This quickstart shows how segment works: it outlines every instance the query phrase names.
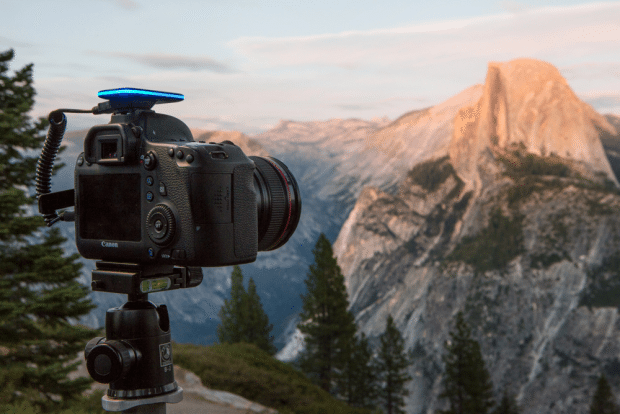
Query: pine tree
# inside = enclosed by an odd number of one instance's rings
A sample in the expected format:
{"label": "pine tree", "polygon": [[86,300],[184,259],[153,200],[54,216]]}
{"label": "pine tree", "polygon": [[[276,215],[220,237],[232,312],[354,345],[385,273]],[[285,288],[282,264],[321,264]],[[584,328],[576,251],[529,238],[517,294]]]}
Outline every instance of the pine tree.
{"label": "pine tree", "polygon": [[440,394],[439,399],[448,399],[450,408],[445,411],[439,411],[443,414],[486,414],[493,405],[493,388],[489,373],[485,367],[478,342],[472,339],[471,330],[464,320],[463,313],[459,312],[456,318],[455,331],[450,333],[451,340],[446,342],[445,346],[447,353],[443,358],[445,365],[445,372],[443,380],[444,391]]}
{"label": "pine tree", "polygon": [[385,332],[380,336],[380,348],[377,359],[377,366],[379,379],[383,386],[380,391],[380,399],[383,403],[386,414],[400,413],[404,413],[404,397],[408,396],[410,392],[405,388],[405,384],[412,379],[407,373],[407,369],[412,363],[404,348],[404,341],[400,332],[395,325],[392,316],[388,315]]}
{"label": "pine tree", "polygon": [[499,404],[492,412],[492,414],[519,414],[521,411],[513,395],[509,395],[506,390]]}
{"label": "pine tree", "polygon": [[363,332],[360,337],[353,340],[349,352],[349,356],[343,371],[343,375],[339,377],[338,386],[339,392],[344,398],[348,405],[355,407],[373,409],[376,405],[376,401],[378,397],[378,390],[379,386],[377,374],[377,367],[368,340]]}
{"label": "pine tree", "polygon": [[245,311],[244,311],[246,292],[243,285],[243,275],[240,267],[235,264],[231,276],[231,295],[230,300],[225,299],[224,304],[220,310],[219,315],[221,323],[217,328],[219,343],[236,343],[244,341],[245,321]]}
{"label": "pine tree", "polygon": [[26,400],[44,410],[65,405],[81,395],[93,382],[86,378],[69,380],[66,375],[75,370],[79,362],[71,363],[87,342],[97,332],[75,324],[78,318],[88,313],[95,307],[87,298],[88,290],[77,282],[81,267],[76,254],[65,257],[61,247],[65,241],[58,230],[43,231],[44,222],[40,216],[31,214],[34,198],[28,195],[33,184],[38,153],[45,137],[42,133],[49,123],[43,117],[34,123],[27,114],[33,108],[35,91],[32,85],[32,63],[26,66],[10,77],[6,73],[15,53],[11,50],[0,54],[0,387],[3,396],[0,404],[15,405],[20,400]]}
{"label": "pine tree", "polygon": [[590,408],[590,414],[620,414],[620,410],[617,404],[608,382],[604,374],[602,374],[599,378],[594,396]]}
{"label": "pine tree", "polygon": [[252,343],[272,355],[276,353],[276,348],[273,344],[274,337],[271,334],[273,327],[269,322],[268,316],[264,311],[261,304],[259,295],[257,294],[256,287],[254,280],[250,277],[246,299],[246,310],[247,314],[246,325],[246,338],[247,342]]}
{"label": "pine tree", "polygon": [[246,292],[243,285],[243,275],[240,266],[234,266],[231,276],[231,300],[226,299],[219,313],[221,322],[217,330],[220,343],[237,343],[241,342],[252,343],[271,354],[275,353],[276,349],[273,343],[273,337],[270,333],[274,326],[269,323],[268,317],[263,309],[252,277],[249,282],[248,291]]}
{"label": "pine tree", "polygon": [[343,374],[348,357],[347,353],[355,334],[356,328],[352,314],[348,310],[348,301],[343,275],[335,257],[329,240],[321,233],[313,250],[314,258],[314,263],[310,265],[305,282],[307,290],[306,294],[301,296],[303,301],[303,309],[300,317],[302,322],[298,326],[299,330],[305,335],[305,349],[300,358],[300,367],[315,383],[328,392],[332,393],[338,376]]}

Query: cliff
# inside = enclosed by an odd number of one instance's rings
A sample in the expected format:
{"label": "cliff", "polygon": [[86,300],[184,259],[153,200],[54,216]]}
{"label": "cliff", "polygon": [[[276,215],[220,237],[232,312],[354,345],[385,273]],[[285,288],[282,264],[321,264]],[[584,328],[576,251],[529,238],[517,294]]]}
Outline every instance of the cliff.
{"label": "cliff", "polygon": [[529,153],[543,156],[553,154],[573,161],[580,166],[582,173],[592,175],[600,172],[617,183],[605,154],[600,138],[601,133],[615,133],[615,129],[606,119],[577,97],[555,67],[547,63],[531,59],[518,59],[505,63],[489,63],[482,96],[475,104],[462,107],[454,121],[454,129],[448,151],[452,162],[460,176],[471,187],[480,180],[476,169],[486,149],[494,147],[505,148],[515,145],[523,145]]}
{"label": "cliff", "polygon": [[[399,182],[397,191],[385,192],[376,187],[364,188],[333,246],[344,275],[353,314],[361,331],[375,341],[383,331],[388,314],[392,315],[416,361],[411,368],[410,396],[406,399],[408,413],[432,413],[446,406],[439,398],[443,370],[442,353],[456,314],[462,310],[481,346],[498,401],[505,390],[516,395],[524,413],[586,413],[600,373],[605,373],[616,396],[620,391],[620,322],[617,315],[620,302],[620,192],[605,149],[615,148],[618,133],[612,124],[576,98],[556,69],[543,62],[519,60],[503,64],[491,63],[481,97],[475,103],[461,107],[454,119],[445,151],[415,164]],[[437,136],[436,141],[446,142],[446,137]]]}

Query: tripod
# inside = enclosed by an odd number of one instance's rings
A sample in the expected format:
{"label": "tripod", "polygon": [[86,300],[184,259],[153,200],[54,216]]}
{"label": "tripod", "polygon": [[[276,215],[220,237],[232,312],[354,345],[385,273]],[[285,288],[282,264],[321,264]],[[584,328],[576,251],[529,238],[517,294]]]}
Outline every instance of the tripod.
{"label": "tripod", "polygon": [[85,349],[85,357],[89,374],[95,381],[109,385],[107,393],[102,399],[102,409],[109,411],[121,411],[125,413],[145,413],[166,414],[166,403],[179,403],[183,398],[183,392],[174,379],[171,340],[170,322],[167,308],[165,304],[156,305],[148,300],[148,294],[153,292],[198,286],[202,280],[202,270],[196,267],[156,266],[103,262],[96,262],[96,269],[92,273],[92,290],[128,294],[128,301],[120,307],[110,309],[106,312],[105,337],[97,337],[88,342]]}

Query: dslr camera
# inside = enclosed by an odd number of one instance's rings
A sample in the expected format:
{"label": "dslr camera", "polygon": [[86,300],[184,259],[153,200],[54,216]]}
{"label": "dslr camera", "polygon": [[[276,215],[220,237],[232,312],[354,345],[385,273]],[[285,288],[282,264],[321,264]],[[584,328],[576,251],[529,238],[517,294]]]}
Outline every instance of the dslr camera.
{"label": "dslr camera", "polygon": [[[108,100],[87,112],[112,114],[110,123],[95,126],[88,131],[84,141],[84,152],[78,157],[75,169],[75,189],[64,195],[65,204],[75,204],[76,245],[82,257],[110,262],[162,265],[193,266],[225,266],[255,261],[258,251],[274,250],[286,243],[297,227],[301,211],[299,187],[289,169],[280,161],[271,157],[246,156],[238,146],[231,142],[195,142],[186,124],[174,117],[154,112],[151,108],[155,104],[181,101],[184,95],[131,88],[99,91],[98,97]],[[39,197],[40,209],[49,223],[57,219],[55,211],[62,203],[58,192]],[[52,126],[61,123],[67,110],[59,110],[49,115]],[[37,190],[43,181],[37,179]]]}
{"label": "dslr camera", "polygon": [[[182,401],[182,390],[174,380],[170,320],[166,304],[156,305],[148,300],[149,293],[199,286],[203,278],[201,267],[224,266],[253,262],[258,251],[274,250],[286,243],[297,227],[301,211],[300,191],[294,177],[283,163],[272,157],[248,157],[232,142],[195,142],[187,126],[177,118],[153,112],[154,104],[177,102],[183,99],[183,95],[141,89],[124,88],[100,91],[98,96],[106,100],[89,110],[59,109],[49,114],[50,127],[37,168],[36,182],[39,210],[49,227],[60,220],[74,221],[77,250],[83,257],[98,260],[92,274],[92,291],[128,294],[128,302],[106,312],[106,337],[93,338],[85,347],[86,364],[90,376],[98,382],[110,384],[101,404],[107,411],[144,412],[165,412],[165,404]],[[90,128],[84,140],[84,151],[77,157],[74,189],[51,193],[51,177],[54,163],[66,126],[65,112],[103,114],[112,114],[110,123]],[[56,211],[75,205],[75,211]]]}

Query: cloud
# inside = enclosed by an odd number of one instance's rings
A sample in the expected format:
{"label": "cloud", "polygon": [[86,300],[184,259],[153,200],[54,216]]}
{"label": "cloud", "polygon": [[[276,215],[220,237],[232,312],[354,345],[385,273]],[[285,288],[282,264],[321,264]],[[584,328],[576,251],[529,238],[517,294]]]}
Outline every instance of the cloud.
{"label": "cloud", "polygon": [[620,62],[586,62],[588,63],[583,63],[560,68],[561,73],[568,79],[584,78],[589,79],[594,77],[609,78],[616,78],[620,79]]}
{"label": "cloud", "polygon": [[130,0],[105,0],[112,3],[113,3],[123,9],[128,10],[135,10],[141,7],[136,1]]}
{"label": "cloud", "polygon": [[128,10],[132,10],[136,9],[140,7],[138,3],[134,1],[130,0],[115,0],[115,3],[119,5],[121,7]]}
{"label": "cloud", "polygon": [[505,10],[509,12],[517,14],[518,13],[522,13],[527,11],[530,10],[530,7],[516,1],[507,0],[501,2],[501,7]]}
{"label": "cloud", "polygon": [[[121,58],[135,62],[161,70],[180,69],[184,69],[194,71],[209,71],[217,73],[235,73],[237,71],[227,64],[218,61],[210,57],[207,57],[164,54],[152,54],[122,53],[114,52],[107,55]],[[98,54],[100,52],[93,52]]]}
{"label": "cloud", "polygon": [[31,47],[35,46],[31,43],[24,42],[1,36],[0,37],[0,45],[5,46],[12,48],[18,47],[23,48]]}
{"label": "cloud", "polygon": [[598,108],[607,109],[613,108],[620,109],[620,93],[612,94],[608,94],[603,93],[593,96],[586,96],[582,99],[594,108]]}
{"label": "cloud", "polygon": [[240,38],[230,42],[230,46],[247,57],[252,64],[259,68],[300,67],[334,67],[349,70],[392,70],[398,68],[407,70],[432,64],[456,62],[465,59],[500,60],[523,56],[542,58],[559,58],[567,54],[591,55],[597,53],[607,53],[620,48],[620,3],[597,3],[590,5],[575,7],[550,7],[535,9],[528,9],[526,13],[506,14],[457,20],[380,30],[356,31],[300,37],[276,38]]}

